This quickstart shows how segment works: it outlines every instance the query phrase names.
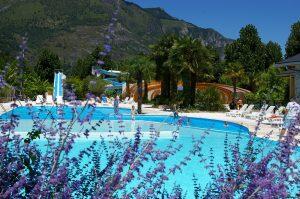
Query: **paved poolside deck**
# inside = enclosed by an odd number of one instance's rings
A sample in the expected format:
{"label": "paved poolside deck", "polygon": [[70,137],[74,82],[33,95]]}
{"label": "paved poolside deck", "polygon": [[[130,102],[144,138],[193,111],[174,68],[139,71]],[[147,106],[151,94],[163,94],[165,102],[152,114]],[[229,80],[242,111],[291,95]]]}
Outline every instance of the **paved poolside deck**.
{"label": "paved poolside deck", "polygon": [[[225,112],[203,112],[183,113],[179,112],[180,117],[181,116],[186,116],[199,118],[203,118],[219,120],[236,123],[242,125],[246,127],[251,131],[249,132],[254,132],[257,125],[257,121],[241,117],[228,117]],[[257,132],[257,136],[260,137],[264,137],[271,132],[270,139],[274,140],[278,140],[279,132],[280,132],[280,128],[271,126],[271,125],[260,124],[259,129]],[[173,114],[172,112],[168,111],[164,111],[158,108],[154,108],[150,105],[143,105],[143,113],[147,115],[168,115],[172,116]],[[7,111],[11,109],[10,106],[11,103],[3,103],[2,102],[3,108],[2,108],[0,108],[0,114],[4,113],[4,112],[3,107],[5,110]],[[120,107],[123,108],[131,108],[132,105],[128,104],[122,104],[121,102]],[[18,105],[21,105],[23,106],[27,103],[23,102],[17,102]],[[41,104],[37,104],[34,102],[31,104],[34,106],[38,106]],[[112,105],[104,106],[102,107],[112,107]],[[100,107],[103,105],[96,105]]]}

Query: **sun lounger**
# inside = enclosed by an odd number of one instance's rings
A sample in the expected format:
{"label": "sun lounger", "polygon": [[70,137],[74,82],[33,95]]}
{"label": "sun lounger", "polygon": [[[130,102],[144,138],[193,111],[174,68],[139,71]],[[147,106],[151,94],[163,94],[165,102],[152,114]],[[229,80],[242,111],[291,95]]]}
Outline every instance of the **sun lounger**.
{"label": "sun lounger", "polygon": [[56,101],[57,104],[63,104],[64,102],[63,101],[63,97],[61,96],[57,96]]}
{"label": "sun lounger", "polygon": [[282,106],[277,109],[279,110],[276,110],[275,115],[283,117],[284,116],[283,111],[285,108],[286,107]]}
{"label": "sun lounger", "polygon": [[126,104],[129,103],[129,97],[126,97],[123,101],[122,103]]}
{"label": "sun lounger", "polygon": [[270,117],[275,114],[274,113],[275,106],[270,106],[266,111],[265,113],[262,117],[265,119]]}
{"label": "sun lounger", "polygon": [[35,103],[36,101],[36,104],[42,104],[44,101],[44,99],[42,95],[37,95],[36,99]]}
{"label": "sun lounger", "polygon": [[101,104],[104,105],[109,105],[108,100],[109,99],[105,96],[104,95],[101,99]]}
{"label": "sun lounger", "polygon": [[251,105],[249,105],[245,111],[238,114],[236,115],[239,116],[243,116],[243,117],[248,114],[251,114],[253,110],[254,106],[252,103]]}
{"label": "sun lounger", "polygon": [[240,113],[244,112],[248,106],[248,104],[244,104],[240,110],[233,110],[227,113],[226,112],[226,116],[235,116]]}
{"label": "sun lounger", "polygon": [[279,118],[272,118],[264,119],[266,120],[262,121],[262,124],[265,124],[273,126],[280,127],[282,126],[284,122],[283,123],[283,118],[281,117],[277,117]]}
{"label": "sun lounger", "polygon": [[131,97],[128,102],[128,104],[135,104],[135,102],[133,98]]}
{"label": "sun lounger", "polygon": [[52,95],[47,95],[46,98],[46,104],[50,104],[53,105],[54,104],[53,97]]}
{"label": "sun lounger", "polygon": [[250,114],[248,114],[244,117],[251,119],[256,119],[263,116],[264,115],[266,110],[267,110],[268,106],[267,104],[266,104],[262,106],[259,112],[254,112]]}

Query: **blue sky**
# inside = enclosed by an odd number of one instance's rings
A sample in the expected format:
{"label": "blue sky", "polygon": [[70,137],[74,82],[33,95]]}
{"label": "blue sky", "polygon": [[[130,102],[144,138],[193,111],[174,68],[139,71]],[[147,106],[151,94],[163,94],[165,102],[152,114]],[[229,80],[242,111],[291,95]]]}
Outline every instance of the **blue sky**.
{"label": "blue sky", "polygon": [[136,3],[142,7],[160,7],[173,16],[187,21],[204,28],[212,28],[229,38],[236,39],[239,34],[239,30],[245,25],[250,23],[256,26],[263,41],[267,42],[271,40],[279,43],[284,51],[285,44],[290,32],[290,26],[296,21],[300,20],[300,0],[127,0]]}

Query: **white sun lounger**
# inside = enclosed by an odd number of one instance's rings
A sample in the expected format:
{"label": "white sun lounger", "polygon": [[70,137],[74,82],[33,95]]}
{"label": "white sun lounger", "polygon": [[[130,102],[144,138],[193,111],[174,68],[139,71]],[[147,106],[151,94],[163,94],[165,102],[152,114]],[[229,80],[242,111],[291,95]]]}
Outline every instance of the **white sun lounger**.
{"label": "white sun lounger", "polygon": [[54,104],[53,97],[52,95],[47,95],[46,98],[46,104],[50,104],[53,105]]}
{"label": "white sun lounger", "polygon": [[37,95],[36,98],[36,102],[35,100],[36,104],[42,104],[44,101],[44,99],[42,95]]}
{"label": "white sun lounger", "polygon": [[243,117],[248,114],[251,114],[253,110],[254,106],[252,103],[251,105],[249,105],[245,111],[238,114],[236,115],[239,116],[243,116]]}
{"label": "white sun lounger", "polygon": [[129,97],[126,97],[123,101],[122,103],[127,104],[129,101]]}
{"label": "white sun lounger", "polygon": [[101,99],[101,105],[106,106],[108,106],[109,105],[108,98],[105,96],[104,95]]}
{"label": "white sun lounger", "polygon": [[135,104],[135,102],[133,98],[131,97],[128,102],[128,104]]}
{"label": "white sun lounger", "polygon": [[276,117],[278,118],[274,118],[264,119],[266,120],[262,121],[262,124],[265,124],[278,127],[282,127],[282,126],[284,122],[283,123],[283,118],[281,117]]}
{"label": "white sun lounger", "polygon": [[267,104],[266,104],[262,106],[259,112],[254,112],[250,114],[248,114],[244,117],[251,119],[256,119],[263,116],[264,115],[266,110],[267,110],[268,106]]}
{"label": "white sun lounger", "polygon": [[62,96],[57,96],[56,101],[57,104],[63,104],[64,103],[63,98]]}
{"label": "white sun lounger", "polygon": [[284,116],[283,111],[285,108],[286,107],[282,106],[277,109],[279,110],[276,110],[275,115],[283,117]]}
{"label": "white sun lounger", "polygon": [[275,106],[270,106],[266,111],[264,115],[263,116],[264,120],[265,119],[271,116],[272,115],[274,115],[274,112]]}
{"label": "white sun lounger", "polygon": [[233,110],[227,113],[226,112],[226,116],[235,116],[236,114],[244,112],[248,106],[248,104],[244,104],[241,108],[240,110]]}

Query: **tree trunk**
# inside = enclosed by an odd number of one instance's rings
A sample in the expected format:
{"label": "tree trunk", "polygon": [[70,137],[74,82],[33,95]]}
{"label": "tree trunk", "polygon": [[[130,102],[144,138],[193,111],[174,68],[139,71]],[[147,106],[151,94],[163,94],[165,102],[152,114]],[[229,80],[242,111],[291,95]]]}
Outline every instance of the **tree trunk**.
{"label": "tree trunk", "polygon": [[237,83],[236,79],[233,79],[233,98],[234,102],[236,102],[237,96]]}
{"label": "tree trunk", "polygon": [[191,71],[190,76],[191,85],[190,88],[190,104],[192,107],[195,103],[196,89],[197,77],[196,73],[192,73]]}
{"label": "tree trunk", "polygon": [[177,78],[175,74],[173,74],[175,73],[171,74],[170,85],[170,99],[174,99],[176,98],[177,90]]}
{"label": "tree trunk", "polygon": [[137,110],[140,115],[142,112],[142,89],[143,91],[142,84],[142,73],[143,72],[139,71],[137,73],[137,81],[138,97],[138,108]]}
{"label": "tree trunk", "polygon": [[143,101],[146,102],[148,101],[148,83],[145,79],[144,82],[144,90]]}
{"label": "tree trunk", "polygon": [[169,71],[165,71],[164,75],[161,82],[161,96],[164,98],[169,99],[170,97],[170,73]]}
{"label": "tree trunk", "polygon": [[182,73],[183,89],[183,105],[184,107],[188,107],[188,106],[190,102],[190,82],[189,73],[187,71],[183,71]]}
{"label": "tree trunk", "polygon": [[249,90],[253,92],[255,91],[255,82],[254,77],[256,76],[252,75],[250,76],[249,77]]}
{"label": "tree trunk", "polygon": [[130,97],[130,85],[128,81],[126,81],[126,97]]}

